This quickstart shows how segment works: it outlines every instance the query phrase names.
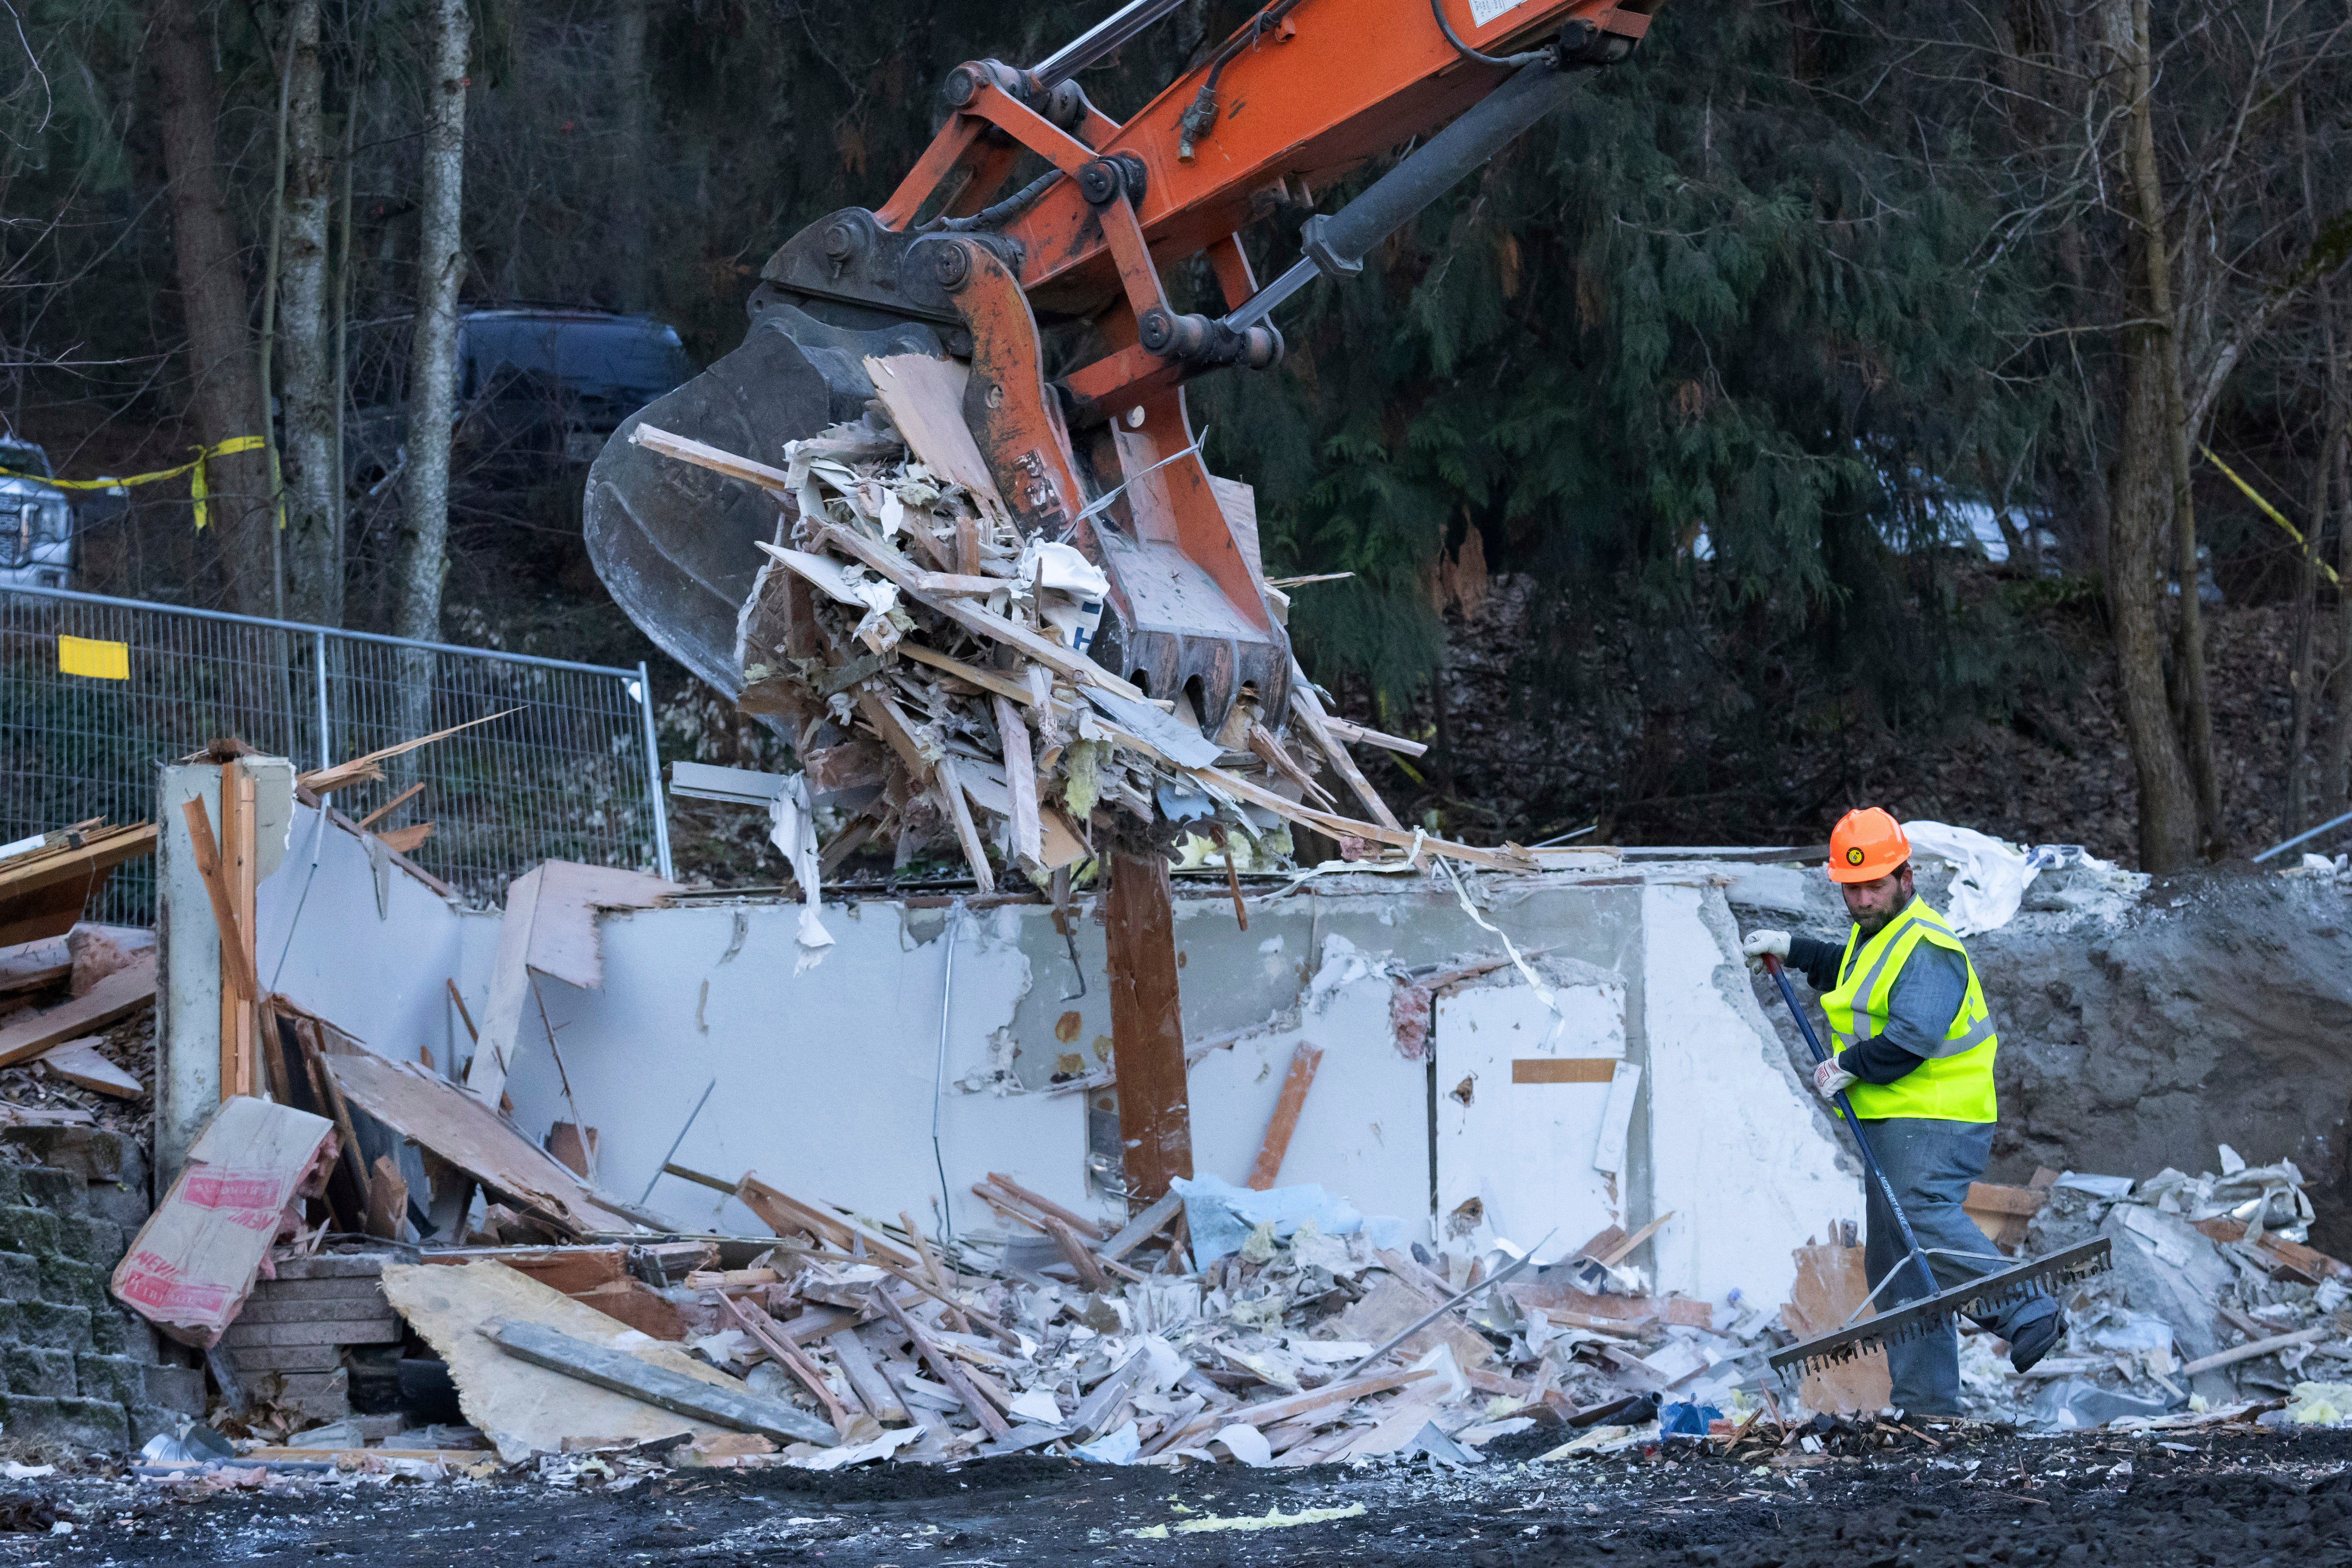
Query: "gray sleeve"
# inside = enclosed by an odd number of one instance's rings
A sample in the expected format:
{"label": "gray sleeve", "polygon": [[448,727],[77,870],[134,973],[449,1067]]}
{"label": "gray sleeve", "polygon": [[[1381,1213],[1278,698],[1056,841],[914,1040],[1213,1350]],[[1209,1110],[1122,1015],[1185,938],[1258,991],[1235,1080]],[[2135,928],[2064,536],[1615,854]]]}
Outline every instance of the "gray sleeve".
{"label": "gray sleeve", "polygon": [[1924,1059],[1940,1054],[1943,1043],[1964,1002],[1968,986],[1968,962],[1963,954],[1924,939],[1917,944],[1897,977],[1889,998],[1889,1016],[1883,1037],[1890,1046]]}

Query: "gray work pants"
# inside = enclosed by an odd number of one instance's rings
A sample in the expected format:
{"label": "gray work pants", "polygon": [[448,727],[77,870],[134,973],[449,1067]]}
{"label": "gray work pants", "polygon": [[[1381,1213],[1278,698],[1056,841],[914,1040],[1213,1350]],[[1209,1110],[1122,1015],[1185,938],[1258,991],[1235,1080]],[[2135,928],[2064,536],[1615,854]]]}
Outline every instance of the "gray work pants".
{"label": "gray work pants", "polygon": [[[1936,1276],[1938,1290],[2011,1266],[1962,1208],[1970,1182],[1979,1179],[1989,1161],[1994,1124],[1892,1117],[1864,1121],[1861,1126]],[[1957,1325],[1948,1324],[1888,1349],[1893,1404],[1909,1412],[1948,1415],[1960,1413]],[[1892,1271],[1898,1271],[1895,1283],[1877,1298],[1880,1311],[1929,1294],[1907,1254],[1880,1190],[1865,1177],[1867,1228],[1864,1267],[1874,1289]],[[2060,1310],[2056,1300],[2039,1292],[1974,1321],[2007,1341],[2026,1326]]]}

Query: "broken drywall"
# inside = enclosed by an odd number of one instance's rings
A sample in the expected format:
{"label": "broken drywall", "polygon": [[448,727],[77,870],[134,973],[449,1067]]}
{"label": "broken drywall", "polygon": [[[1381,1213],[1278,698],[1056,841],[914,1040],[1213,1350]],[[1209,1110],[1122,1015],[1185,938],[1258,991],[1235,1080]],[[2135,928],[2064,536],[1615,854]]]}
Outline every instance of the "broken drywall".
{"label": "broken drywall", "polygon": [[1646,1033],[1651,1070],[1647,1090],[1654,1152],[1650,1200],[1655,1211],[1685,1218],[1662,1229],[1654,1245],[1660,1283],[1715,1300],[1737,1288],[1750,1303],[1769,1306],[1788,1299],[1794,1248],[1827,1236],[1832,1222],[1864,1216],[1860,1180],[1771,1036],[1747,987],[1737,931],[1722,895],[1711,887],[1659,880],[1643,889]]}

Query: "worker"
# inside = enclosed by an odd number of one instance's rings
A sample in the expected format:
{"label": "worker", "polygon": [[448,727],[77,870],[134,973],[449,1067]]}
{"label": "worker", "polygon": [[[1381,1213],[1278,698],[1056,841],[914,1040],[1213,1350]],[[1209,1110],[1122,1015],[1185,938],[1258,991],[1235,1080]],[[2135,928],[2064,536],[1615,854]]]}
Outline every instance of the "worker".
{"label": "worker", "polygon": [[[1889,812],[1873,807],[1847,812],[1832,830],[1828,874],[1838,885],[1853,925],[1843,944],[1780,931],[1756,930],[1742,943],[1750,959],[1771,953],[1807,975],[1829,1022],[1834,1053],[1814,1071],[1814,1089],[1826,1100],[1843,1090],[1942,1289],[2011,1266],[1962,1209],[1969,1187],[1987,1168],[1997,1114],[1994,1066],[1998,1039],[1981,985],[1960,938],[1915,890],[1908,837]],[[1893,1399],[1906,1412],[1934,1415],[1960,1415],[1957,1329],[1948,1322],[1935,1331],[1888,1347]],[[1884,1196],[1873,1184],[1866,1193],[1866,1274],[1874,1290],[1894,1271],[1898,1277],[1877,1299],[1883,1309],[1930,1294],[1909,1258]],[[2021,1373],[2044,1357],[2064,1333],[2058,1301],[2038,1290],[1975,1321],[2008,1342],[2011,1365]]]}

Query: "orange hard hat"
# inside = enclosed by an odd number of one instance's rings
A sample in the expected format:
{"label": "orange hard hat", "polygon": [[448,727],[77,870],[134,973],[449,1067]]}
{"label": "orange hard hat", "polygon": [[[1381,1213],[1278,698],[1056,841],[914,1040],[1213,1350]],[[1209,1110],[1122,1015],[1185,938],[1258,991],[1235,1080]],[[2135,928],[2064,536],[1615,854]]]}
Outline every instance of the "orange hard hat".
{"label": "orange hard hat", "polygon": [[1842,884],[1873,881],[1897,869],[1911,858],[1911,847],[1899,823],[1888,813],[1877,806],[1849,811],[1836,825],[1830,838],[1831,854],[1827,868],[1830,879]]}

